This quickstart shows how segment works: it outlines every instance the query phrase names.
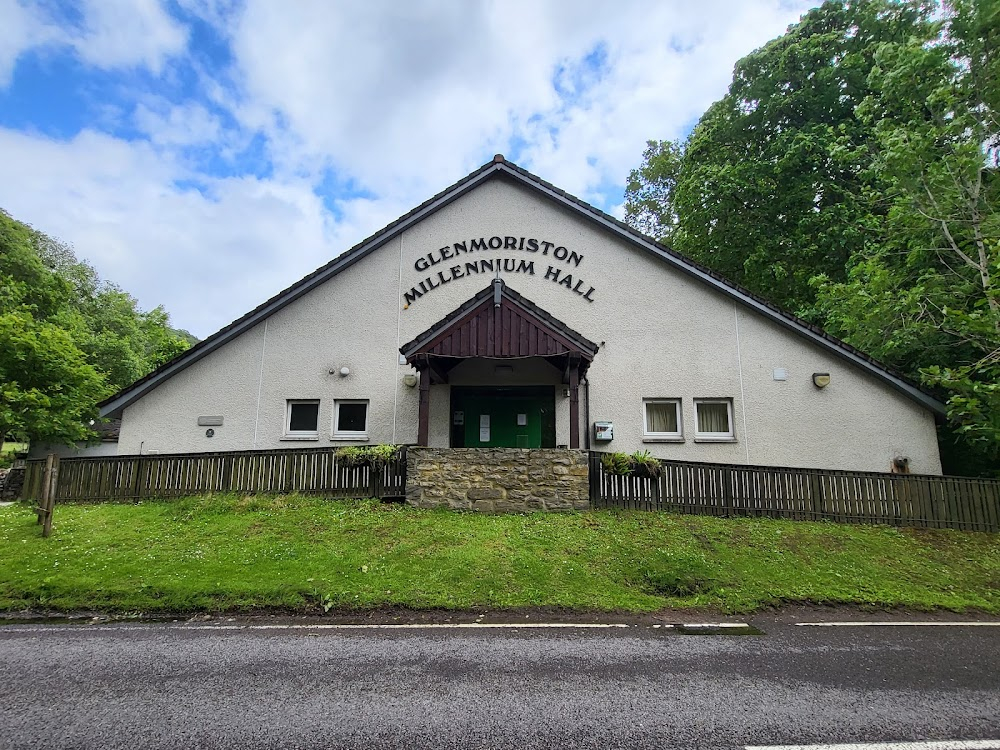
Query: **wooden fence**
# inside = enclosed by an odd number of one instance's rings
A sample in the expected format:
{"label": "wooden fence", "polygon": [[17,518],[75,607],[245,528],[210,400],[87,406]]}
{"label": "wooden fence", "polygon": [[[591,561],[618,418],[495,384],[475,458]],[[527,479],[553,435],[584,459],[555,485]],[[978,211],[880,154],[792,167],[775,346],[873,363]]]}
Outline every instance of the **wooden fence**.
{"label": "wooden fence", "polygon": [[592,506],[674,511],[684,513],[725,516],[764,516],[806,520],[829,520],[848,523],[870,523],[929,528],[948,528],[976,531],[1000,531],[1000,480],[920,475],[905,475],[792,468],[662,461],[659,477],[607,474],[601,462],[601,453],[590,453],[590,486]]}
{"label": "wooden fence", "polygon": [[[146,498],[175,497],[213,492],[318,494],[327,497],[396,497],[405,495],[405,448],[383,466],[352,465],[338,458],[333,448],[213,453],[174,454],[62,459],[54,497],[55,501],[100,500],[136,501]],[[39,499],[42,489],[45,459],[27,461],[22,498]]]}

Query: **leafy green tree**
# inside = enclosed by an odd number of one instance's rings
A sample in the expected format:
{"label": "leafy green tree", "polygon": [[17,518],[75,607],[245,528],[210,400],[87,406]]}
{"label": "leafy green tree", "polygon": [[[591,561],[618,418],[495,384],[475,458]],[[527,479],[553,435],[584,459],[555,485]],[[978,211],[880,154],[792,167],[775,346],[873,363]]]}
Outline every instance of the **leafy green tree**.
{"label": "leafy green tree", "polygon": [[946,397],[954,433],[979,465],[1000,465],[1000,288],[997,283],[1000,262],[1000,2],[959,0],[946,7],[930,39],[918,38],[881,44],[869,80],[872,93],[856,108],[859,118],[873,127],[870,170],[876,177],[888,209],[880,239],[853,258],[853,267],[845,282],[818,279],[819,303],[830,330],[935,387]]}
{"label": "leafy green tree", "polygon": [[135,299],[115,285],[101,280],[91,265],[78,261],[70,247],[0,212],[0,441],[4,435],[47,442],[74,442],[90,435],[89,422],[96,414],[97,401],[126,386],[190,347],[189,336],[170,328],[168,315],[160,306],[146,313],[140,310]]}
{"label": "leafy green tree", "polygon": [[642,165],[630,173],[625,192],[625,222],[641,232],[662,242],[670,244],[679,221],[675,199],[676,182],[680,176],[684,145],[678,141],[656,141],[650,140],[644,153]]}
{"label": "leafy green tree", "polygon": [[929,10],[920,3],[885,0],[832,0],[809,12],[784,35],[737,62],[728,95],[708,108],[684,145],[650,143],[641,167],[632,173],[626,195],[626,219],[634,226],[669,239],[677,250],[791,311],[810,317],[815,293],[809,281],[820,272],[835,280],[844,280],[848,261],[878,230],[884,210],[864,168],[873,127],[855,117],[855,109],[871,92],[869,78],[880,43],[926,34]]}
{"label": "leafy green tree", "polygon": [[947,471],[1000,471],[1000,150],[1000,0],[861,0],[832,0],[807,14],[783,36],[738,62],[728,94],[710,107],[684,144],[649,143],[640,168],[631,172],[625,216],[632,225],[669,240],[675,248],[780,305],[824,326],[827,330],[937,391],[948,404],[950,421],[940,436]]}
{"label": "leafy green tree", "polygon": [[27,308],[0,314],[0,444],[9,437],[55,443],[85,440],[90,436],[89,422],[97,416],[96,404],[107,392],[102,376],[90,365],[67,331],[52,323],[36,320]]}

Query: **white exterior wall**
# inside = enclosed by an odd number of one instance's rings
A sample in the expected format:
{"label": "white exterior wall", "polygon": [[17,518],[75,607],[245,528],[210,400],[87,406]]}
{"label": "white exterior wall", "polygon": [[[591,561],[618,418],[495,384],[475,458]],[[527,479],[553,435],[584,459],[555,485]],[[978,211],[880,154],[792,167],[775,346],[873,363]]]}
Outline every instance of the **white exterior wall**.
{"label": "white exterior wall", "polygon": [[[933,415],[881,381],[789,331],[521,185],[494,178],[451,203],[276,314],[259,325],[159,386],[124,410],[119,453],[192,451],[292,447],[314,444],[283,440],[287,399],[320,399],[319,445],[340,444],[331,439],[334,399],[369,399],[369,443],[416,442],[418,390],[401,383],[411,367],[398,364],[398,349],[491,283],[490,272],[454,278],[404,307],[403,295],[422,280],[481,259],[512,259],[534,264],[533,271],[502,274],[510,287],[601,347],[589,371],[590,420],[613,421],[615,439],[600,449],[630,451],[644,448],[661,457],[687,460],[887,471],[893,456],[908,456],[914,473],[941,473]],[[492,250],[471,252],[420,271],[413,266],[420,258],[461,241],[507,235],[551,242],[583,257],[578,264],[540,251]],[[682,398],[684,443],[642,442],[643,397]],[[732,398],[736,440],[729,443],[695,443],[694,398]],[[449,430],[449,385],[431,387],[431,446],[447,446]],[[549,384],[560,380],[536,360],[516,360],[504,383]],[[493,384],[492,365],[470,362],[452,370],[454,384]],[[568,403],[557,386],[557,443],[568,443]],[[549,265],[582,281],[578,294],[544,276]],[[225,421],[210,440],[196,423],[198,415],[222,415]],[[830,372],[833,382],[823,391],[812,386],[812,372]],[[773,368],[786,368],[788,381],[773,381]],[[581,388],[581,425],[585,428],[586,401]],[[580,296],[593,286],[592,303]],[[352,371],[346,378],[335,373],[345,366]]]}
{"label": "white exterior wall", "polygon": [[103,441],[95,444],[78,443],[73,446],[42,444],[38,445],[32,444],[29,450],[29,459],[45,458],[50,454],[56,454],[60,459],[67,458],[92,458],[114,456],[118,454],[118,446],[116,441]]}

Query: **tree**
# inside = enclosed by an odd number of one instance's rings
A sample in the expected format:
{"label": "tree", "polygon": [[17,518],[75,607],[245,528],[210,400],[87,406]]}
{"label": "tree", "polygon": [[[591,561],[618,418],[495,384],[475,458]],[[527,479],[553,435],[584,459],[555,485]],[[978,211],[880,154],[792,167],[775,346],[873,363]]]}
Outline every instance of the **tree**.
{"label": "tree", "polygon": [[189,347],[186,336],[169,327],[169,317],[161,306],[147,313],[140,310],[135,299],[115,285],[102,280],[91,266],[78,260],[70,247],[0,212],[0,439],[9,434],[22,439],[72,443],[90,436],[89,421],[96,416],[98,400],[128,385]]}
{"label": "tree", "polygon": [[685,143],[667,150],[650,141],[641,168],[631,173],[625,216],[634,226],[657,228],[663,216],[673,247],[778,304],[809,319],[930,388],[948,403],[950,422],[940,433],[947,471],[996,471],[1000,463],[1000,112],[1000,0],[869,0],[832,0],[807,14],[785,34],[737,63],[729,93],[707,111]]}
{"label": "tree", "polygon": [[679,222],[674,195],[681,168],[683,153],[683,144],[678,141],[656,141],[650,140],[644,153],[642,165],[630,172],[625,194],[625,222],[643,233],[662,242],[670,243]]}
{"label": "tree", "polygon": [[0,445],[8,436],[40,442],[73,442],[86,439],[92,434],[88,423],[97,416],[96,403],[108,393],[103,379],[96,369],[87,363],[83,354],[66,331],[51,323],[36,320],[26,308],[0,314]]}
{"label": "tree", "polygon": [[[929,11],[918,2],[894,2],[890,0],[830,1],[808,13],[785,34],[738,62],[728,94],[707,110],[683,146],[647,148],[642,166],[631,174],[625,218],[639,229],[673,226],[668,233],[674,248],[790,311],[811,317],[815,292],[809,282],[819,272],[843,281],[849,258],[864,246],[878,226],[884,211],[863,170],[872,128],[855,117],[855,109],[871,92],[868,79],[880,42],[922,35]],[[660,209],[645,205],[646,199],[665,201]]]}
{"label": "tree", "polygon": [[850,277],[840,284],[824,278],[818,281],[819,304],[833,332],[898,366],[939,390],[946,397],[955,434],[985,462],[1000,463],[1000,290],[997,283],[1000,258],[1000,3],[958,0],[947,7],[930,40],[917,38],[880,45],[869,81],[872,92],[856,111],[873,129],[870,170],[876,177],[888,209],[881,237],[856,256]]}

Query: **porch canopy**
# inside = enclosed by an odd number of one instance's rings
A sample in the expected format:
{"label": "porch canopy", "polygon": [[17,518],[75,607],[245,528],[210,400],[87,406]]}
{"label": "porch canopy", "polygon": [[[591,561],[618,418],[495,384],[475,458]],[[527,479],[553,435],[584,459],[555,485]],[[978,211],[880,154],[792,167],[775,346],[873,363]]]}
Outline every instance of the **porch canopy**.
{"label": "porch canopy", "polygon": [[504,359],[540,357],[562,372],[562,382],[568,386],[570,394],[570,448],[580,448],[579,409],[579,382],[586,373],[599,347],[509,287],[499,278],[486,288],[400,349],[407,362],[420,372],[420,388],[418,442],[422,447],[428,445],[430,414],[430,384],[448,384],[450,370],[469,358]]}

